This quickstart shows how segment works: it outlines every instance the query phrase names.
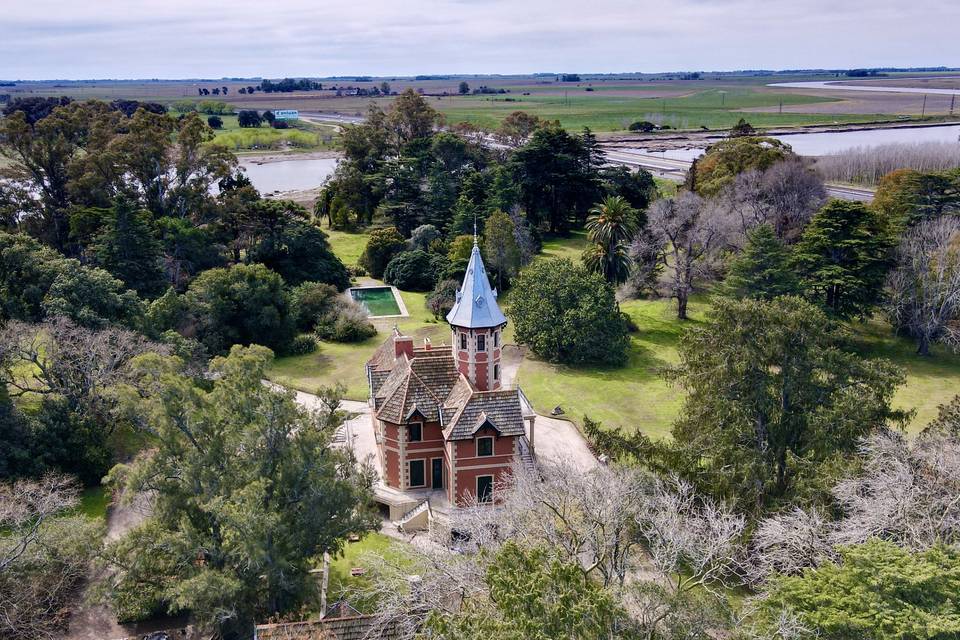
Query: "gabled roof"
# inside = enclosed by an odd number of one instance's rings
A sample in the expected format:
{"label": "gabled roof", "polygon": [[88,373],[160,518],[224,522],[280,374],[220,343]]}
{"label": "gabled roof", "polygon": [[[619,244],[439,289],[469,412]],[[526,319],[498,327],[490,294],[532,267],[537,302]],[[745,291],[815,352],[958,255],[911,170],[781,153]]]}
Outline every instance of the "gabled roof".
{"label": "gabled roof", "polygon": [[446,318],[451,325],[467,328],[485,328],[496,327],[506,323],[506,318],[497,303],[497,292],[491,288],[478,246],[475,242],[463,281],[456,297],[456,302]]}
{"label": "gabled roof", "polygon": [[402,356],[395,368],[381,386],[375,397],[378,417],[394,424],[405,423],[417,412],[426,421],[440,421],[439,409],[461,377],[451,353],[447,352],[429,356],[418,356],[410,360]]}
{"label": "gabled roof", "polygon": [[476,432],[488,424],[504,436],[515,436],[524,435],[523,415],[519,392],[515,389],[478,392],[474,392],[445,428],[445,436],[451,440],[472,438]]}

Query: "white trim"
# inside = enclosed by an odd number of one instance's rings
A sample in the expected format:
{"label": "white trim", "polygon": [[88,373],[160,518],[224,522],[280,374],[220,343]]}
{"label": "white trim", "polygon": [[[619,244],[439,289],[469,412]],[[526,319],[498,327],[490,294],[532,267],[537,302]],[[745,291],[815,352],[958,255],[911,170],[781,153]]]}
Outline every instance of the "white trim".
{"label": "white trim", "polygon": [[[475,481],[475,486],[476,492],[475,496],[478,502],[481,502],[481,497],[479,489],[479,483],[481,478],[490,478],[490,497],[489,501],[490,503],[494,502],[495,480],[495,475],[490,474],[476,476]],[[484,501],[481,503],[485,503],[488,501]]]}
{"label": "white trim", "polygon": [[[475,449],[475,458],[489,458],[495,456],[495,444],[494,437],[490,436],[479,436],[474,439]],[[480,453],[480,440],[490,440],[490,455],[484,455]]]}

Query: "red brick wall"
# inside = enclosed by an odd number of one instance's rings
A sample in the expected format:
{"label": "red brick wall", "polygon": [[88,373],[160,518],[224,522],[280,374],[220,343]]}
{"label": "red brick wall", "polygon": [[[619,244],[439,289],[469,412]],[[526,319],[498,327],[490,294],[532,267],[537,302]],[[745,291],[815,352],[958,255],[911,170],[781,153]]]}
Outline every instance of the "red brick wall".
{"label": "red brick wall", "polygon": [[384,465],[384,476],[387,485],[396,488],[400,488],[400,465],[399,454],[398,431],[397,425],[389,423],[384,423],[384,438],[383,443]]}
{"label": "red brick wall", "polygon": [[476,494],[476,477],[484,475],[494,475],[494,489],[495,495],[497,485],[509,471],[514,461],[514,436],[496,436],[496,432],[491,429],[484,429],[475,434],[480,437],[489,436],[494,436],[494,456],[476,457],[476,439],[456,441],[456,470],[457,475],[456,496],[457,503],[465,500],[468,494],[472,495]]}
{"label": "red brick wall", "polygon": [[[421,442],[406,442],[406,457],[404,464],[410,460],[423,459],[425,463],[426,488],[432,487],[432,459],[437,458],[446,458],[442,430],[439,422],[425,422],[423,425]],[[444,465],[449,469],[449,465],[445,460]]]}

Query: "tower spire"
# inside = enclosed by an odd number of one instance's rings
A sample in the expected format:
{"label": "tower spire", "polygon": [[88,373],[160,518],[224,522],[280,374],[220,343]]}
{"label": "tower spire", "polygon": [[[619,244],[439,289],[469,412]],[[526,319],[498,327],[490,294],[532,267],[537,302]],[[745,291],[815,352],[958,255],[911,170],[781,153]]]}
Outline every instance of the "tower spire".
{"label": "tower spire", "polygon": [[477,225],[477,214],[475,209],[474,214],[474,234],[473,232],[474,246],[478,246]]}

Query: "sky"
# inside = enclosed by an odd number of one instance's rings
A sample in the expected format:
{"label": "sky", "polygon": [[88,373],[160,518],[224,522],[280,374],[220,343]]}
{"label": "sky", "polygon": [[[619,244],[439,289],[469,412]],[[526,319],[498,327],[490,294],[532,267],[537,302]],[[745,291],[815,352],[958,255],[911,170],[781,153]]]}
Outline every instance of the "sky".
{"label": "sky", "polygon": [[643,0],[305,0],[0,0],[0,79],[193,78],[361,75],[386,76],[469,73],[595,72],[937,66],[960,66],[960,2],[953,0],[675,0],[655,2]]}

